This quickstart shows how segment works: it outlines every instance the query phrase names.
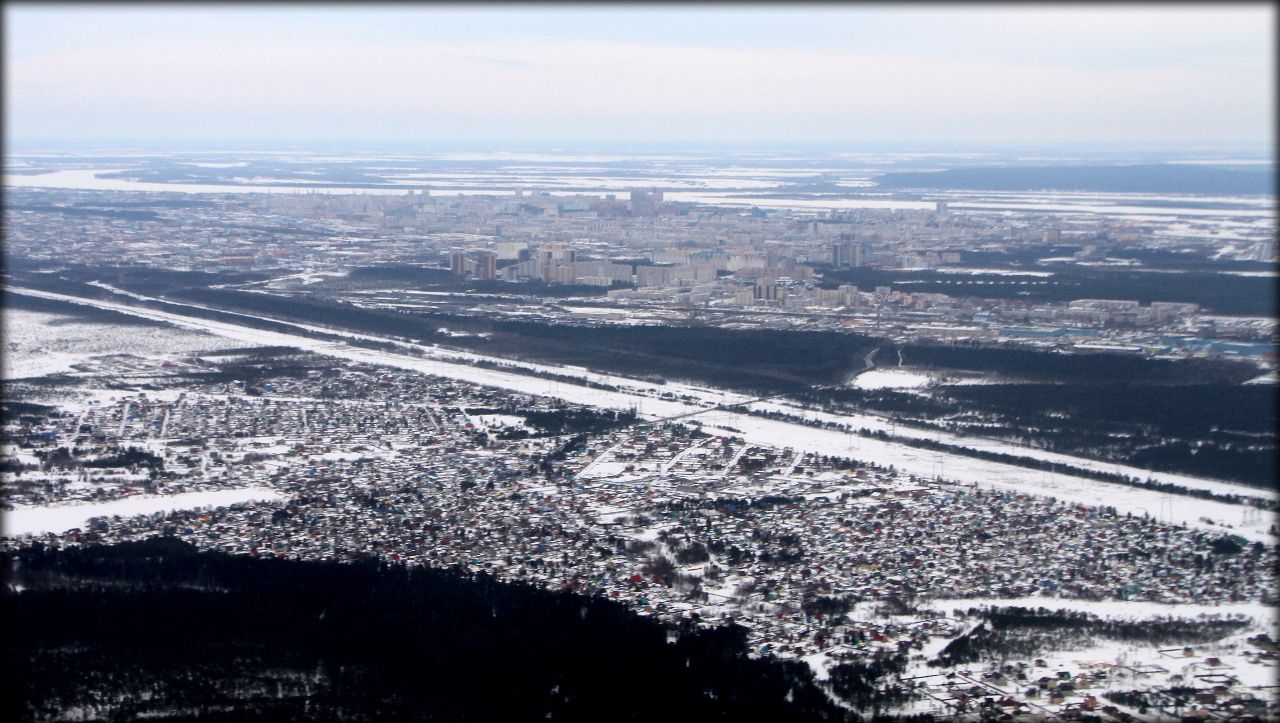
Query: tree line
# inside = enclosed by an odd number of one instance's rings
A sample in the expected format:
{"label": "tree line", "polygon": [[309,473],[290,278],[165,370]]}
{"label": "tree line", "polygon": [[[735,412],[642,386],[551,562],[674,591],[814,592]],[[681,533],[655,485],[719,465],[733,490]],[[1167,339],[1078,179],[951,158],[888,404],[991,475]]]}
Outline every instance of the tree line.
{"label": "tree line", "polygon": [[858,720],[858,716],[831,703],[803,663],[748,658],[744,628],[676,629],[676,643],[667,643],[671,631],[615,601],[497,580],[487,575],[448,569],[407,568],[374,560],[352,564],[260,559],[199,551],[170,537],[144,541],[58,550],[38,546],[4,553],[0,561],[13,575],[2,598],[5,641],[4,720],[46,719],[80,709],[98,718],[182,720],[220,716],[229,720],[668,720],[673,715],[703,720]]}

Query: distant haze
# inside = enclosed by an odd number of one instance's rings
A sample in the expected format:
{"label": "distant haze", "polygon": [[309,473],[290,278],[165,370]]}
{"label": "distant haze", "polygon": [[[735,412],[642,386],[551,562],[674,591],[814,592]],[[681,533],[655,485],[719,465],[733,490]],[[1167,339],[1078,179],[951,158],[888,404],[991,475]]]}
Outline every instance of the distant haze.
{"label": "distant haze", "polygon": [[453,6],[115,6],[6,4],[4,10],[4,115],[7,143],[201,142],[227,144],[286,140],[354,145],[431,141],[486,143],[1106,143],[1227,144],[1273,150],[1275,8],[1269,4],[1234,5],[890,6]]}

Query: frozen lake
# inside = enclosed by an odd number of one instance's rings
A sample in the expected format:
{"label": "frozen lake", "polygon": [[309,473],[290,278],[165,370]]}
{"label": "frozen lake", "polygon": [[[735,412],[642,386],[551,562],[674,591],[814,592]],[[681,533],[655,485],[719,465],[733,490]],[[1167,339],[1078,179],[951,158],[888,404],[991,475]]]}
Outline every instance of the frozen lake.
{"label": "frozen lake", "polygon": [[[253,193],[294,194],[302,193],[404,195],[410,185],[443,187],[432,190],[432,196],[509,195],[519,188],[554,195],[600,194],[652,187],[663,188],[668,201],[810,211],[868,209],[934,211],[937,201],[947,201],[953,211],[986,213],[1015,212],[1064,215],[1115,216],[1167,224],[1179,218],[1211,219],[1222,224],[1261,224],[1266,231],[1274,227],[1276,210],[1274,198],[1075,192],[927,191],[918,198],[899,198],[873,193],[852,197],[810,198],[759,198],[749,194],[769,190],[786,193],[782,179],[793,181],[816,175],[812,170],[702,167],[680,169],[679,173],[650,172],[612,176],[606,166],[583,169],[601,172],[597,175],[571,175],[553,166],[510,167],[497,172],[448,171],[416,172],[390,167],[371,182],[385,184],[362,188],[331,184],[319,178],[275,177],[237,177],[234,184],[198,183],[163,183],[99,177],[129,168],[64,169],[40,174],[4,174],[5,187],[219,194]],[[832,169],[838,177],[832,182],[843,188],[874,188],[865,169]],[[188,163],[193,166],[234,168],[240,163]],[[1222,204],[1215,208],[1202,207],[1204,203]],[[323,158],[307,158],[313,163]]]}

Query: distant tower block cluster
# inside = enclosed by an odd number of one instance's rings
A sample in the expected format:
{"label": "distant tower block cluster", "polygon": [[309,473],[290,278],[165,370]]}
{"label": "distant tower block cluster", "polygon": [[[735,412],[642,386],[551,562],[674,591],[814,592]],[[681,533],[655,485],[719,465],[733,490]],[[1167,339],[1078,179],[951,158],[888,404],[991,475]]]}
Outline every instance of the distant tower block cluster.
{"label": "distant tower block cluster", "polygon": [[648,191],[634,190],[630,191],[630,209],[632,216],[656,217],[658,209],[663,203],[663,191],[653,188]]}
{"label": "distant tower block cluster", "polygon": [[450,270],[454,275],[465,278],[473,278],[485,280],[495,280],[497,276],[496,260],[498,256],[497,252],[486,249],[475,249],[469,250],[455,249],[450,252]]}
{"label": "distant tower block cluster", "polygon": [[570,265],[576,261],[576,251],[561,244],[546,243],[541,245],[538,249],[537,261],[539,278],[544,282],[573,283],[576,275]]}
{"label": "distant tower block cluster", "polygon": [[866,249],[866,243],[862,241],[857,241],[847,238],[842,238],[842,240],[831,245],[831,262],[833,267],[859,267],[865,265]]}

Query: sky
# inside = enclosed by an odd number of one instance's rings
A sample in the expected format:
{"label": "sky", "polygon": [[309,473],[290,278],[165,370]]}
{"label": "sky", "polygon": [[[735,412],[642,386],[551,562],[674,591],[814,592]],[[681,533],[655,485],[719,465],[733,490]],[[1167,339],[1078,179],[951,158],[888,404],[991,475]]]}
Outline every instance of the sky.
{"label": "sky", "polygon": [[558,143],[885,144],[1157,144],[1274,149],[1275,9],[1273,4],[1020,5],[545,5],[169,5],[5,3],[3,75],[5,144],[110,142],[259,143],[287,140],[353,144],[446,141],[477,145]]}

